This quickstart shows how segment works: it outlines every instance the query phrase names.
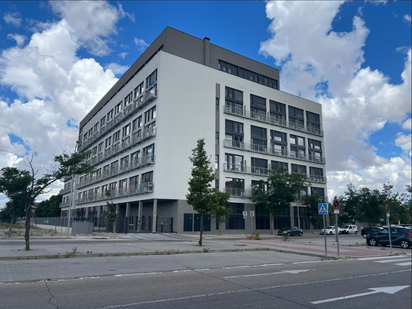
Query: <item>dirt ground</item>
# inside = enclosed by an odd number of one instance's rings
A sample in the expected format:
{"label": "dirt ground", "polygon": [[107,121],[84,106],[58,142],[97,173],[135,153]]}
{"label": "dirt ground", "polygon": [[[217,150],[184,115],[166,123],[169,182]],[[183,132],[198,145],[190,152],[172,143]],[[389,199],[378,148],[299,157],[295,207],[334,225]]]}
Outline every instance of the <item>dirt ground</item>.
{"label": "dirt ground", "polygon": [[[11,231],[11,235],[9,235],[10,233],[10,224],[8,223],[1,223],[0,221],[0,237],[9,236],[9,237],[14,236],[24,236],[25,232],[24,222],[20,222],[13,224]],[[56,234],[54,230],[40,228],[34,225],[32,225],[31,232],[31,236],[53,236]]]}

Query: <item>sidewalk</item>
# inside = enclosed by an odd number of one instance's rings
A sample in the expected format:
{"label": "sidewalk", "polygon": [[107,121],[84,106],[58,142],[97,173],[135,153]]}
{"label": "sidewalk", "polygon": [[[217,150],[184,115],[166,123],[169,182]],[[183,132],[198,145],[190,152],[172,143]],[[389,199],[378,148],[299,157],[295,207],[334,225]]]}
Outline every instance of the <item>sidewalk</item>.
{"label": "sidewalk", "polygon": [[[325,255],[324,238],[317,235],[309,235],[301,237],[291,237],[285,241],[283,237],[265,234],[261,236],[264,240],[246,240],[243,234],[229,234],[220,236],[216,235],[206,234],[204,238],[202,248],[197,245],[199,237],[199,233],[183,234],[159,234],[142,233],[140,234],[119,234],[112,238],[110,234],[95,236],[76,236],[68,238],[55,236],[51,237],[31,237],[31,251],[24,251],[24,241],[23,237],[0,240],[0,260],[39,259],[108,256],[135,255],[157,255],[191,253],[224,252],[255,251],[277,251],[316,256],[325,258],[338,258],[337,249],[334,236],[327,237],[327,257]],[[365,246],[365,239],[358,235],[350,237],[340,237],[340,258],[375,257],[391,255],[389,248]],[[396,249],[394,254],[411,254],[411,250],[402,250]]]}

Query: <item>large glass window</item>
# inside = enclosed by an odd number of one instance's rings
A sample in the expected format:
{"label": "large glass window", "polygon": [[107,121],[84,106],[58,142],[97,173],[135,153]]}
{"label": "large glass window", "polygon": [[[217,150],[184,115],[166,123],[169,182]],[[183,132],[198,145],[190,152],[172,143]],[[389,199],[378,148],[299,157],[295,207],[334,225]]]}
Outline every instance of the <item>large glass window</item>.
{"label": "large glass window", "polygon": [[148,90],[154,86],[157,82],[157,70],[155,70],[148,78],[147,76],[146,82],[146,86],[147,90]]}
{"label": "large glass window", "polygon": [[135,99],[139,97],[143,94],[144,87],[144,83],[143,82],[137,86],[134,90],[134,97]]}
{"label": "large glass window", "polygon": [[237,114],[242,115],[243,113],[243,92],[238,90],[227,87],[225,87],[225,101],[226,107],[225,105],[226,111]]}
{"label": "large glass window", "polygon": [[301,109],[290,106],[289,107],[289,126],[296,129],[303,130],[304,128],[304,121],[303,110]]}
{"label": "large glass window", "polygon": [[275,124],[283,126],[287,125],[286,124],[286,106],[285,104],[270,100],[270,121]]}
{"label": "large glass window", "polygon": [[271,161],[271,168],[273,169],[277,168],[275,169],[286,169],[287,171],[288,167],[288,163],[284,162],[276,161]]}
{"label": "large glass window", "polygon": [[153,182],[153,171],[150,172],[142,174],[142,179],[141,179],[142,181],[140,182],[145,183]]}
{"label": "large glass window", "polygon": [[251,117],[255,119],[262,120],[266,120],[266,99],[264,98],[253,95],[250,96],[251,113]]}
{"label": "large glass window", "polygon": [[267,160],[265,159],[256,158],[252,157],[251,160],[251,172],[255,174],[267,174]]}
{"label": "large glass window", "polygon": [[308,111],[306,112],[307,120],[307,127],[308,131],[313,133],[320,134],[320,115]]}
{"label": "large glass window", "polygon": [[226,170],[233,171],[239,171],[237,172],[243,171],[243,156],[232,154],[226,153],[225,156],[225,162]]}
{"label": "large glass window", "polygon": [[265,128],[263,128],[255,126],[251,126],[251,130],[252,146],[253,150],[261,152],[267,152],[267,133]]}
{"label": "large glass window", "polygon": [[322,160],[322,148],[321,141],[310,139],[308,139],[308,143],[309,159],[316,162],[321,162]]}

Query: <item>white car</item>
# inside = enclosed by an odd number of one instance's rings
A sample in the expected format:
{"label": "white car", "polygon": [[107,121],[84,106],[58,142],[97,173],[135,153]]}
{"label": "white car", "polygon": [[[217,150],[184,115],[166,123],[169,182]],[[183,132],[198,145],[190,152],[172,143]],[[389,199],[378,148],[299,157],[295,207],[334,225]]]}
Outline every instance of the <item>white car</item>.
{"label": "white car", "polygon": [[341,232],[343,234],[357,234],[358,232],[357,226],[355,225],[344,225],[343,227],[342,225]]}
{"label": "white car", "polygon": [[[335,233],[335,226],[330,226],[326,227],[326,235],[334,235]],[[341,229],[342,228],[338,227],[338,234],[341,234]],[[323,228],[320,232],[321,236],[322,235],[324,234],[324,230]]]}

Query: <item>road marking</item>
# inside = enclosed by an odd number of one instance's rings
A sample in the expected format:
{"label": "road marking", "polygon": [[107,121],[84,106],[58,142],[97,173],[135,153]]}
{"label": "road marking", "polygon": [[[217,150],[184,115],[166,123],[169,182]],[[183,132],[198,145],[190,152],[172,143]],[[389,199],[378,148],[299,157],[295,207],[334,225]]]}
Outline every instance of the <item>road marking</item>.
{"label": "road marking", "polygon": [[[307,269],[305,270],[288,270],[277,272],[268,273],[254,274],[244,275],[230,276],[224,277],[224,279],[241,278],[251,277],[262,276],[273,275],[289,273],[292,274],[298,274],[298,273],[310,271],[312,269]],[[312,270],[314,270],[313,268]]]}
{"label": "road marking", "polygon": [[407,269],[405,270],[401,270],[390,272],[377,273],[373,274],[357,276],[345,277],[314,281],[308,282],[304,282],[289,284],[273,286],[264,287],[253,289],[246,289],[229,291],[223,292],[219,292],[207,294],[195,295],[180,297],[164,299],[160,299],[151,301],[139,302],[132,303],[119,305],[114,305],[105,307],[101,307],[98,309],[107,309],[122,308],[126,307],[142,305],[154,303],[159,303],[197,298],[207,297],[221,295],[225,295],[237,293],[249,292],[280,288],[284,287],[288,287],[306,285],[320,283],[335,281],[339,281],[355,279],[367,277],[379,276],[410,271],[412,269]]}
{"label": "road marking", "polygon": [[381,263],[389,263],[396,262],[407,261],[411,261],[411,258],[399,258],[397,259],[388,259],[380,261],[376,261],[374,262]]}
{"label": "road marking", "polygon": [[238,269],[243,268],[260,267],[276,266],[280,266],[285,264],[283,263],[279,263],[275,264],[269,264],[253,265],[238,266],[228,267],[224,267],[221,269]]}
{"label": "road marking", "polygon": [[125,274],[121,274],[113,275],[116,277],[133,276],[142,275],[154,275],[163,273],[161,272],[150,272],[148,273],[135,273]]}
{"label": "road marking", "polygon": [[386,287],[374,288],[370,288],[368,289],[373,291],[369,292],[357,294],[356,294],[340,297],[323,300],[311,302],[313,304],[318,304],[330,302],[347,299],[365,296],[374,294],[381,293],[393,294],[410,286],[408,285],[406,286],[402,286]]}
{"label": "road marking", "polygon": [[370,260],[386,259],[392,259],[397,257],[391,256],[384,256],[382,257],[377,257],[363,258],[359,258],[356,260],[363,260],[361,261]]}
{"label": "road marking", "polygon": [[405,266],[412,265],[412,261],[408,261],[410,262],[400,263],[394,264],[400,266]]}

